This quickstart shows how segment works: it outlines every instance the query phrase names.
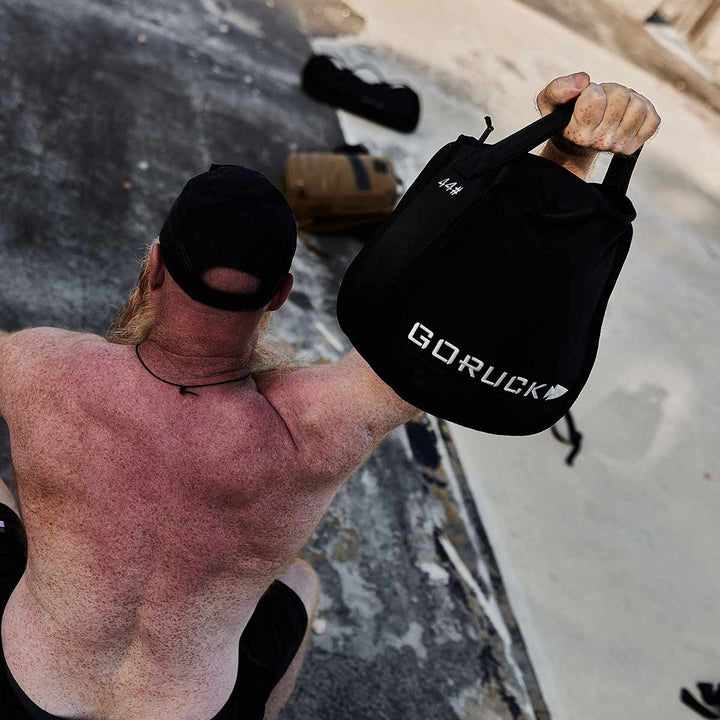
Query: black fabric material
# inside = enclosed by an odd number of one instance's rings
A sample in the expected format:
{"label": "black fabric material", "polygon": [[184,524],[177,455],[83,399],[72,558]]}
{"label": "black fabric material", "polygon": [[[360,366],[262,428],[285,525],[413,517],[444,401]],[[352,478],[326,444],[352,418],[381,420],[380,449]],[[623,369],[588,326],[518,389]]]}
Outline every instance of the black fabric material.
{"label": "black fabric material", "polygon": [[420,121],[420,100],[418,94],[407,85],[392,85],[386,82],[376,83],[368,83],[360,78],[350,69],[338,67],[330,56],[313,54],[307,61],[302,71],[301,81],[303,90],[312,97],[320,101],[358,115],[377,123],[407,133],[414,131]]}
{"label": "black fabric material", "polygon": [[707,718],[720,718],[720,683],[716,689],[713,683],[700,682],[695,684],[700,692],[702,703],[695,698],[687,689],[682,688],[680,696],[681,702],[701,716]]}
{"label": "black fabric material", "polygon": [[716,706],[720,709],[720,685],[719,683],[716,689],[713,683],[705,683],[701,682],[696,684],[701,694],[703,701],[704,702],[709,705]]}
{"label": "black fabric material", "polygon": [[[25,571],[27,552],[27,541],[22,523],[13,510],[0,502],[0,521],[3,525],[0,529],[0,618],[4,612],[8,599]],[[0,638],[0,707],[3,711],[2,717],[11,720],[26,720],[32,718],[43,720],[55,720],[54,716],[47,714],[31,713],[31,706],[24,706],[13,687],[17,685],[10,680],[11,676],[6,664]],[[42,713],[42,709],[36,708]]]}
{"label": "black fabric material", "polygon": [[237,683],[229,700],[214,720],[262,720],[269,695],[287,670],[301,645],[308,625],[308,617],[302,600],[287,586],[277,580],[268,589],[258,605],[242,636],[240,646],[240,664]]}
{"label": "black fabric material", "polygon": [[[209,170],[190,179],[173,204],[160,233],[160,243],[167,268],[174,280],[193,300],[216,308],[237,311],[254,311],[268,304],[280,287],[290,268],[297,244],[297,225],[291,209],[284,196],[262,173],[239,166],[212,164]],[[202,272],[215,266],[230,267],[255,275],[262,281],[260,287],[252,294],[224,292],[211,288],[202,281]]]}
{"label": "black fabric material", "polygon": [[357,144],[352,144],[344,143],[339,145],[333,149],[333,153],[358,154],[363,154],[367,155],[370,154],[368,149],[363,143]]}
{"label": "black fabric material", "polygon": [[680,699],[682,703],[702,717],[711,719],[716,719],[720,718],[720,706],[713,706],[717,707],[717,711],[705,706],[694,697],[687,689],[683,688],[680,695]]}
{"label": "black fabric material", "polygon": [[551,431],[554,437],[562,443],[571,445],[572,449],[566,458],[566,465],[572,466],[576,457],[579,453],[582,446],[583,434],[577,430],[570,410],[564,415],[568,430],[568,438],[562,436],[556,426],[552,426]]}
{"label": "black fabric material", "polygon": [[588,183],[546,158],[530,154],[528,150],[561,130],[571,117],[574,101],[492,146],[463,134],[435,154],[383,224],[351,263],[342,281],[337,304],[338,323],[362,357],[406,401],[431,414],[471,428],[497,434],[526,435],[548,429],[564,416],[586,383],[595,359],[606,305],[630,246],[635,209],[624,192],[639,151],[629,158],[614,157],[608,171],[609,183]]}
{"label": "black fabric material", "polygon": [[364,164],[353,154],[349,154],[348,159],[352,168],[356,184],[358,190],[371,190],[371,181],[367,170]]}
{"label": "black fabric material", "polygon": [[[308,624],[308,616],[303,602],[293,590],[280,581],[274,581],[260,600],[242,635],[239,645],[239,660],[237,681],[230,697],[221,710],[211,720],[263,720],[267,700],[274,687],[286,672],[302,643]],[[27,543],[22,523],[10,508],[0,502],[0,569],[0,617],[10,596],[25,570],[27,554]],[[7,666],[0,641],[0,717],[4,720],[70,720],[46,712],[32,701],[18,685]]]}

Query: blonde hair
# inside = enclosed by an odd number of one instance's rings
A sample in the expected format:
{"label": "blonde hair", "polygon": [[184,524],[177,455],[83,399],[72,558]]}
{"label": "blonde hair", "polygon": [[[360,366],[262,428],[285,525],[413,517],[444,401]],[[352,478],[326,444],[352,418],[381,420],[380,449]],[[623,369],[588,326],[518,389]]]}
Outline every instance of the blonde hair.
{"label": "blonde hair", "polygon": [[[150,274],[150,260],[153,246],[160,241],[156,237],[146,249],[141,261],[139,279],[129,297],[119,308],[116,316],[105,335],[105,339],[115,344],[132,345],[144,342],[149,338],[155,321],[156,309],[150,298],[149,278]],[[300,364],[296,351],[288,344],[263,339],[271,320],[272,311],[266,311],[259,323],[259,339],[251,357],[250,372],[254,374],[273,371],[289,370]]]}

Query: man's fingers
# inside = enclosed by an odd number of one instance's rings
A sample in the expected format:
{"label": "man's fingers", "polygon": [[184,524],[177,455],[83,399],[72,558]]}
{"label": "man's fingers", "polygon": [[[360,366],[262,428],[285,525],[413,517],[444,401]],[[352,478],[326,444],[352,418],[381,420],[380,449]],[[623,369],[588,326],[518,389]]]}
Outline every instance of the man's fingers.
{"label": "man's fingers", "polygon": [[537,95],[537,106],[543,117],[561,105],[577,97],[570,122],[553,140],[565,152],[579,155],[602,151],[608,151],[625,155],[633,154],[644,142],[655,134],[661,121],[659,116],[651,102],[635,90],[617,83],[591,83],[587,73],[580,72],[556,78]]}
{"label": "man's fingers", "polygon": [[661,118],[651,103],[646,99],[644,99],[647,107],[647,112],[644,120],[636,134],[635,138],[630,142],[629,147],[623,150],[623,154],[629,155],[636,151],[640,146],[656,134],[659,128],[661,122]]}
{"label": "man's fingers", "polygon": [[628,107],[631,95],[628,88],[615,83],[602,83],[601,87],[606,95],[606,108],[601,122],[593,131],[593,147],[600,151],[613,151],[614,146],[623,144],[622,139],[619,135],[619,126],[623,120]]}
{"label": "man's fingers", "polygon": [[562,134],[566,139],[575,144],[584,147],[591,147],[593,140],[593,131],[602,121],[606,109],[607,99],[603,89],[595,83],[590,83],[586,89],[581,93],[576,102],[571,119]]}
{"label": "man's fingers", "polygon": [[590,79],[588,74],[584,72],[578,72],[569,75],[556,78],[549,83],[538,95],[536,99],[538,108],[542,116],[546,115],[551,112],[559,106],[578,96],[589,83]]}
{"label": "man's fingers", "polygon": [[631,91],[630,99],[623,117],[617,129],[617,138],[615,144],[609,149],[614,153],[629,155],[633,153],[641,143],[636,143],[636,137],[648,114],[648,107],[643,98],[636,93]]}
{"label": "man's fingers", "polygon": [[562,133],[563,138],[582,148],[630,155],[655,133],[660,123],[660,118],[649,100],[635,91],[616,83],[591,84],[580,95],[577,99],[571,121]]}

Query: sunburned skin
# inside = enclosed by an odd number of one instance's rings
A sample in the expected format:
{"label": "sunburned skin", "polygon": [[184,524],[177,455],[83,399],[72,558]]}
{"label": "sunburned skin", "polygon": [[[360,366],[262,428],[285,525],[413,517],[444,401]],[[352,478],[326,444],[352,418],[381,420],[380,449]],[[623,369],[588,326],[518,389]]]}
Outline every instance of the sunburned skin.
{"label": "sunburned skin", "polygon": [[133,346],[114,345],[95,335],[37,328],[23,340],[25,361],[3,393],[2,412],[10,430],[14,468],[28,544],[28,568],[9,600],[1,623],[6,662],[17,681],[34,702],[52,714],[76,718],[210,720],[226,702],[236,681],[239,637],[263,591],[302,550],[344,479],[372,453],[387,432],[417,413],[377,379],[355,352],[333,366],[313,366],[278,377],[262,376],[239,383],[197,389],[198,397],[183,394],[149,375],[138,363]]}

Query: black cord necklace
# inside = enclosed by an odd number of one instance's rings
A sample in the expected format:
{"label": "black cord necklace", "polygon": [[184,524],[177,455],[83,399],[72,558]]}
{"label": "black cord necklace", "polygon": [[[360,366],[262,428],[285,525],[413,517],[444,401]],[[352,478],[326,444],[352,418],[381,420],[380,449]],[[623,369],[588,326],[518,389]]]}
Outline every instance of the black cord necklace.
{"label": "black cord necklace", "polygon": [[233,382],[238,382],[247,379],[251,373],[249,373],[240,378],[212,383],[191,385],[178,384],[163,379],[158,376],[149,369],[140,356],[139,351],[139,342],[136,346],[136,354],[143,367],[155,378],[167,384],[180,388],[180,394],[188,394],[196,396],[199,395],[186,389],[189,388],[204,387],[225,384]]}

